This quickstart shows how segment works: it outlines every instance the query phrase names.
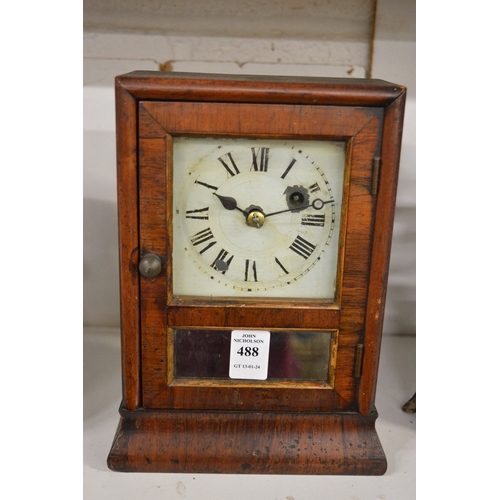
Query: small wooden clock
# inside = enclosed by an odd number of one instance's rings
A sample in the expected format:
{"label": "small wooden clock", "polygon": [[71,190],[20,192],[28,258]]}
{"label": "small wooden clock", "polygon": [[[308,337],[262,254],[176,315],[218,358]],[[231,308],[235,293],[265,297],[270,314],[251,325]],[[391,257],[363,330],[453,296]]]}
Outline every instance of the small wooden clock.
{"label": "small wooden clock", "polygon": [[405,87],[377,80],[257,77],[145,72],[135,72],[116,78],[118,190],[122,339],[123,398],[118,429],[107,461],[115,471],[214,473],[331,474],[384,474],[387,461],[375,430],[376,412],[374,405],[395,201],[405,96]]}

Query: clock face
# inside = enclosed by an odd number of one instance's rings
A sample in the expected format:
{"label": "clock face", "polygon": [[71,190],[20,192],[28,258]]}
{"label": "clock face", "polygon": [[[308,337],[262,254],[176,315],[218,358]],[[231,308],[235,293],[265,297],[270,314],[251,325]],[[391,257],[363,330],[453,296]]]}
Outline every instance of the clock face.
{"label": "clock face", "polygon": [[231,297],[265,297],[334,298],[337,271],[338,245],[345,161],[345,148],[343,142],[186,137],[175,137],[173,150],[173,295],[189,295]]}

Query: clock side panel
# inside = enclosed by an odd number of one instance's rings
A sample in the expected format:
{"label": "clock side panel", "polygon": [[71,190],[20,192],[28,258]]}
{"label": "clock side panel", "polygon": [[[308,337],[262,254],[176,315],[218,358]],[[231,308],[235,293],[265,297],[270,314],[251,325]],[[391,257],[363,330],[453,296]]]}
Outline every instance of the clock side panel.
{"label": "clock side panel", "polygon": [[365,337],[365,342],[366,349],[363,357],[362,370],[363,375],[360,381],[358,396],[358,406],[361,414],[367,415],[374,411],[376,387],[380,354],[387,285],[395,209],[405,103],[406,95],[405,90],[386,107],[384,117],[384,127],[381,139],[380,154],[381,161],[378,181],[373,190],[373,194],[376,199],[375,224],[373,230],[373,243],[369,285],[367,297]]}
{"label": "clock side panel", "polygon": [[341,261],[344,266],[340,297],[340,310],[339,363],[337,367],[337,375],[342,384],[336,388],[345,400],[353,401],[357,395],[361,374],[355,367],[362,353],[359,346],[364,346],[365,335],[367,293],[369,285],[373,237],[374,213],[376,200],[371,191],[373,179],[373,158],[378,156],[380,151],[380,140],[382,129],[382,121],[374,118],[362,128],[350,141],[350,167],[349,171],[350,181],[346,186],[348,203],[344,205],[343,222],[347,227],[341,244]]}
{"label": "clock side panel", "polygon": [[170,254],[169,247],[169,233],[167,217],[167,171],[166,167],[169,138],[155,122],[145,117],[141,117],[140,124],[147,129],[146,137],[139,137],[139,208],[140,252],[142,256],[148,253],[154,253],[160,257],[162,266],[160,274],[152,279],[141,276],[140,283],[141,352],[141,381],[143,402],[149,398],[143,389],[151,385],[151,381],[158,377],[158,372],[165,373],[167,369],[166,347],[167,331],[167,317],[168,277],[171,271],[171,261],[166,257]]}
{"label": "clock side panel", "polygon": [[138,203],[137,164],[137,101],[118,83],[115,88],[116,96],[117,152],[117,193],[119,224],[120,293],[121,323],[122,378],[123,392],[123,406],[131,411],[140,407],[141,403],[140,315],[139,298],[139,274],[138,270],[139,254],[139,229],[137,203]]}

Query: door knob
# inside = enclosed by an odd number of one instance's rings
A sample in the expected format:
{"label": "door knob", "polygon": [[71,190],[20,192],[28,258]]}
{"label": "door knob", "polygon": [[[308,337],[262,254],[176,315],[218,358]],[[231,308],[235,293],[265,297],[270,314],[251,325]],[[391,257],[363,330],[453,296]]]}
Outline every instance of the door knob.
{"label": "door knob", "polygon": [[146,253],[140,261],[138,267],[140,272],[143,277],[148,278],[152,278],[157,276],[160,274],[162,265],[161,260],[159,256],[153,253]]}

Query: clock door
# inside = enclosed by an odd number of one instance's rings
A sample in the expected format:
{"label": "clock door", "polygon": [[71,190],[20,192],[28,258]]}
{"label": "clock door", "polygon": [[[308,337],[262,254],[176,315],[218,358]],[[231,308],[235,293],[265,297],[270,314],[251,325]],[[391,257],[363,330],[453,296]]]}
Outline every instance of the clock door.
{"label": "clock door", "polygon": [[[382,118],[382,108],[353,108],[330,106],[304,106],[165,102],[140,102],[139,107],[139,217],[141,258],[151,252],[161,259],[161,273],[154,278],[147,274],[140,277],[140,294],[142,407],[150,409],[336,411],[359,411],[358,393],[364,334],[370,255],[372,249],[373,217],[376,197],[372,193],[373,159],[379,155]],[[276,276],[286,276],[294,261],[302,265],[306,275],[315,259],[325,268],[312,281],[305,278],[279,282],[279,286],[269,288],[261,276],[264,265],[250,253],[239,255],[229,250],[231,231],[222,244],[219,219],[214,215],[216,208],[225,218],[233,217],[250,238],[264,234],[243,224],[246,215],[226,210],[221,199],[237,170],[247,172],[250,180],[239,174],[239,184],[258,178],[270,183],[272,161],[268,163],[269,171],[252,177],[252,152],[266,150],[271,154],[278,143],[294,144],[298,140],[302,150],[319,142],[342,146],[341,173],[336,182],[335,222],[325,230],[325,217],[332,217],[333,207],[324,206],[328,196],[316,194],[324,172],[297,185],[285,181],[293,160],[281,159],[279,174],[282,212],[288,210],[297,218],[297,230],[293,226],[283,249],[269,255],[269,266],[275,265]],[[211,161],[214,167],[176,166],[176,145],[180,140],[196,142],[210,141],[217,154]],[[292,194],[303,189],[308,199],[304,207],[318,200],[319,211],[312,207],[299,213],[284,194],[289,187]],[[267,332],[268,340],[262,345],[233,340],[239,331]],[[335,251],[309,259],[324,234]],[[176,182],[181,168],[194,190],[184,195]],[[237,159],[231,140],[246,146],[248,165]],[[319,280],[330,271],[331,290],[315,298],[316,287],[328,290]],[[185,265],[191,268],[187,293],[173,281],[189,275],[182,270]],[[239,268],[234,287],[226,271]],[[246,184],[237,185],[231,193],[245,193]],[[250,199],[243,204],[245,210],[254,203]],[[182,241],[178,223],[187,235]],[[254,202],[263,205],[265,196]],[[266,360],[259,355],[266,348]],[[206,175],[196,175],[199,167]],[[197,192],[210,194],[197,197]]]}

